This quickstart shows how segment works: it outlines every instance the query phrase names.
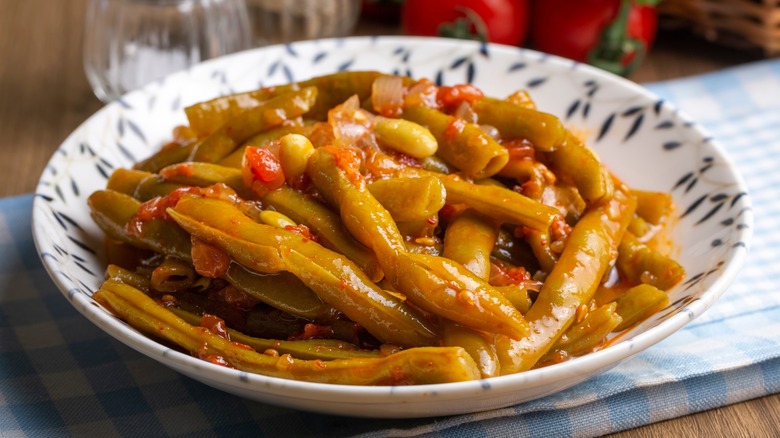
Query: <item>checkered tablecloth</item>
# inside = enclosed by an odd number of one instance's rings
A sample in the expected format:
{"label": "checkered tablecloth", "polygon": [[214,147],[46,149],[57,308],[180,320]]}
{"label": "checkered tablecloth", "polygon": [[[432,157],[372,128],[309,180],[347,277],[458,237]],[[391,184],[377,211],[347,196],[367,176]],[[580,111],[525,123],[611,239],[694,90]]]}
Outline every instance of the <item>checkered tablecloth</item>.
{"label": "checkered tablecloth", "polygon": [[747,265],[727,293],[705,314],[674,335],[606,373],[566,391],[514,407],[476,414],[439,418],[404,420],[355,419],[307,413],[244,400],[191,380],[113,340],[76,312],[51,282],[37,256],[30,231],[31,195],[0,199],[0,436],[247,436],[405,436],[429,434],[439,436],[593,436],[626,429],[780,391],[780,149],[780,61],[768,61],[698,77],[647,85],[700,123],[724,144],[748,183],[756,217],[753,242]]}

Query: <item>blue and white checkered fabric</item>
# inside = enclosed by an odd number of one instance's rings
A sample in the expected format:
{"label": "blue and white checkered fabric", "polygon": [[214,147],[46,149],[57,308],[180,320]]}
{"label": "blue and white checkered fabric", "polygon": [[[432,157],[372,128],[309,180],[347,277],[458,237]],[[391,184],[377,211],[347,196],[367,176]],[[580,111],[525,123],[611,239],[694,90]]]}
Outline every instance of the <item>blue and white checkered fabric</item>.
{"label": "blue and white checkered fabric", "polygon": [[186,378],[112,340],[74,310],[49,279],[36,254],[30,230],[31,196],[0,199],[0,436],[158,436],[284,435],[298,436],[407,436],[427,434],[441,436],[596,436],[774,393],[780,390],[780,268],[780,154],[780,61],[766,61],[700,77],[648,85],[697,121],[722,142],[748,182],[755,210],[754,240],[747,265],[732,287],[709,311],[677,333],[607,373],[561,393],[510,408],[470,415],[416,420],[365,420],[312,414],[246,401]]}

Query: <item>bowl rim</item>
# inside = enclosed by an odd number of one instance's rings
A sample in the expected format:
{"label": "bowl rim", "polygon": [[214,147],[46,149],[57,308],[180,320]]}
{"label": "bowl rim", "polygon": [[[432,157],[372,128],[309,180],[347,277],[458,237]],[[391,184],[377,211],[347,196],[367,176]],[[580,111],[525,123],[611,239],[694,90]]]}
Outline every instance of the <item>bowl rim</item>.
{"label": "bowl rim", "polygon": [[[357,403],[394,404],[401,398],[418,397],[422,395],[433,396],[443,399],[457,399],[490,389],[504,394],[524,385],[542,384],[550,379],[581,374],[591,379],[591,372],[613,366],[663,340],[703,313],[722,295],[733,281],[745,262],[752,233],[753,216],[750,212],[744,217],[748,226],[738,230],[738,237],[745,244],[745,251],[732,251],[726,259],[718,277],[699,297],[679,309],[659,324],[635,335],[630,339],[614,343],[603,349],[557,364],[513,374],[465,382],[404,386],[358,386],[298,381],[245,372],[212,364],[168,347],[134,329],[97,304],[90,296],[73,290],[61,276],[58,262],[43,253],[42,237],[37,230],[43,229],[42,218],[39,213],[42,204],[40,182],[34,196],[31,225],[37,253],[50,277],[59,289],[78,311],[107,334],[141,353],[166,365],[186,368],[194,372],[205,373],[225,384],[239,381],[248,388],[279,394],[283,391],[300,391],[320,400],[332,400],[333,395],[352,397],[351,401]],[[481,43],[432,37],[379,36],[360,36],[302,41],[256,48],[204,61],[167,77],[183,74],[193,68],[202,68],[231,59],[277,49],[284,46],[292,47],[337,41],[346,43],[372,41],[376,43],[433,46],[450,46]],[[660,99],[656,94],[632,81],[581,63],[528,49],[487,43],[491,49],[521,51],[540,58],[545,58],[562,68],[576,68],[653,101]],[[707,143],[727,165],[730,175],[741,191],[748,193],[747,186],[737,167],[720,142],[712,140]],[[64,139],[57,150],[74,142],[75,134],[120,102],[115,101],[104,106],[85,120]],[[691,127],[703,138],[711,137],[700,125],[694,122]],[[668,101],[664,101],[682,120],[692,120]],[[746,196],[739,201],[750,211],[750,198]],[[149,84],[120,98],[149,89]],[[56,160],[56,150],[48,162]]]}

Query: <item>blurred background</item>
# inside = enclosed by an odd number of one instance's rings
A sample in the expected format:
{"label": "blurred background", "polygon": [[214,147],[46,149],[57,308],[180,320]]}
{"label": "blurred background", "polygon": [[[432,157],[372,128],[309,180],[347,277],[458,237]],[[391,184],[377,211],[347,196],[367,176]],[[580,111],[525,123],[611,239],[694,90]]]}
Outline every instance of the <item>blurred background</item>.
{"label": "blurred background", "polygon": [[[712,71],[776,55],[779,49],[778,0],[667,0],[657,4],[649,0],[456,0],[261,0],[199,0],[208,5],[226,4],[239,10],[239,21],[231,21],[235,10],[210,27],[222,43],[228,34],[237,39],[232,46],[220,47],[200,41],[197,56],[187,51],[188,60],[171,64],[172,68],[231,51],[279,42],[327,36],[358,35],[442,34],[455,37],[482,39],[536,48],[588,62],[624,75],[637,82],[655,81]],[[195,0],[0,0],[0,120],[3,130],[1,149],[6,156],[0,162],[0,172],[17,172],[21,165],[31,175],[0,187],[0,196],[32,192],[45,163],[67,134],[103,105],[96,95],[108,100],[88,78],[89,68],[108,71],[111,67],[91,59],[106,48],[96,47],[117,35],[116,16],[89,16],[89,8],[108,8],[113,2],[166,6],[188,3],[191,9],[200,3]],[[149,19],[138,19],[148,28],[139,30],[149,32]],[[99,30],[100,22],[114,28]]]}

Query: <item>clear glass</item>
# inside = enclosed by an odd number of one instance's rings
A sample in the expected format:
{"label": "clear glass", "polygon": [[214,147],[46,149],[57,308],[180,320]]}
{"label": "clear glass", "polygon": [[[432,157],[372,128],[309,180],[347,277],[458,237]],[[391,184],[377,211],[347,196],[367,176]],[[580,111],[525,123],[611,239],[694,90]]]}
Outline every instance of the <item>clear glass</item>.
{"label": "clear glass", "polygon": [[246,0],[254,36],[254,44],[258,46],[309,39],[346,36],[353,31],[358,18],[361,6],[360,0]]}
{"label": "clear glass", "polygon": [[206,59],[250,48],[252,44],[251,25],[244,0],[90,0],[86,18],[84,44],[84,66],[86,75],[97,97],[104,102],[113,101],[125,93],[155,80],[169,73],[180,70]]}

